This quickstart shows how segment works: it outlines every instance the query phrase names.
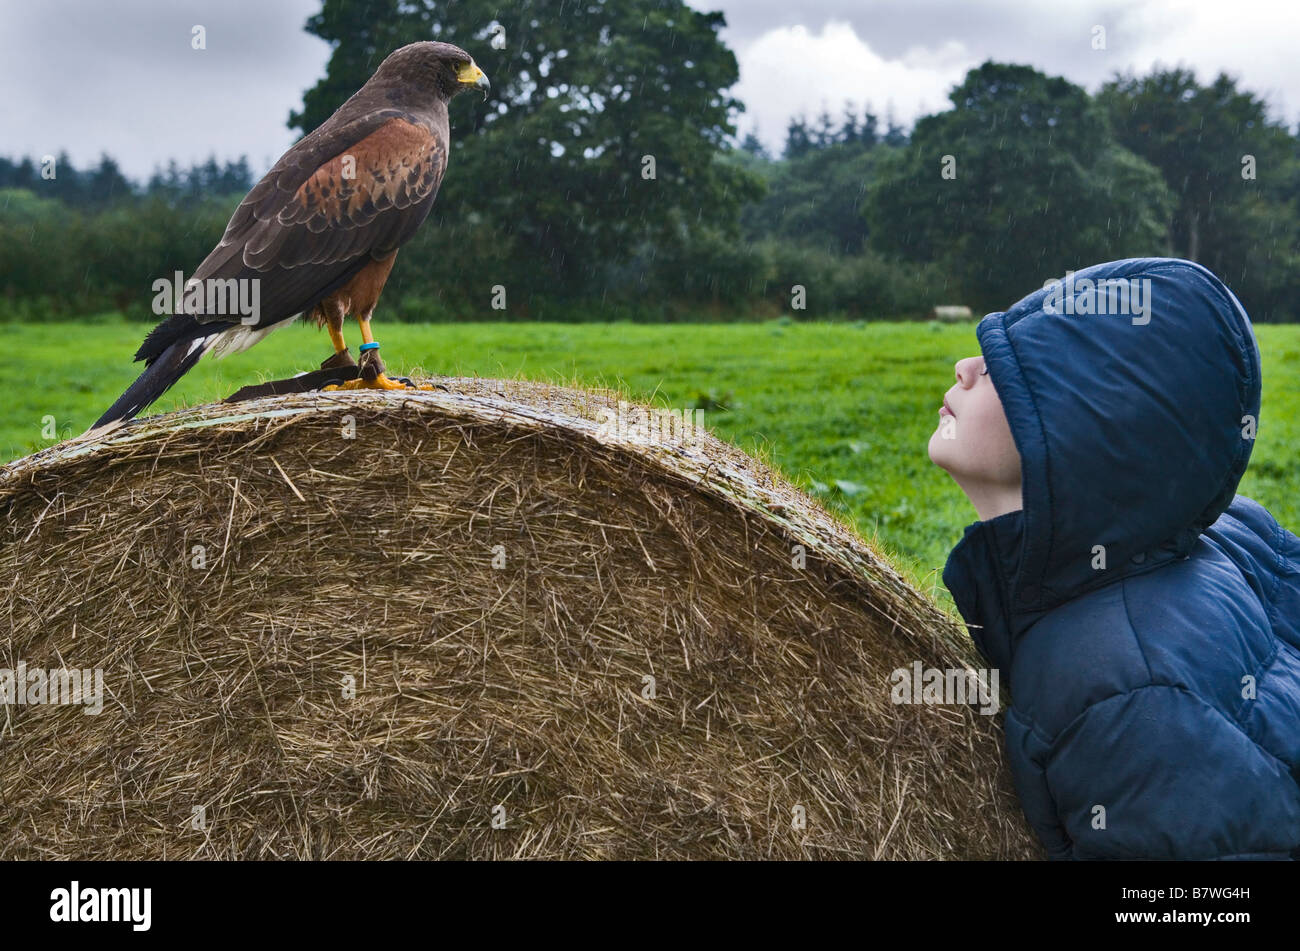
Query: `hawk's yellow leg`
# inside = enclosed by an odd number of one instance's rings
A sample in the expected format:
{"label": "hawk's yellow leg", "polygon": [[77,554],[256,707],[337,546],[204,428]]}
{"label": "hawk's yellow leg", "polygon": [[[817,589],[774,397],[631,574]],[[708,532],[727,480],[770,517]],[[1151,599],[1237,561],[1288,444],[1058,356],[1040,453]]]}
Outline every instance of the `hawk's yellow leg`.
{"label": "hawk's yellow leg", "polygon": [[[432,386],[427,384],[409,386],[399,381],[391,380],[381,373],[372,381],[367,381],[362,376],[339,385],[331,385],[324,387],[325,390],[348,389],[368,389],[401,390],[410,389],[433,390]],[[371,331],[369,319],[358,318],[363,344],[373,343],[374,339]],[[340,352],[346,348],[341,332],[336,332],[331,326],[330,335],[336,350]]]}

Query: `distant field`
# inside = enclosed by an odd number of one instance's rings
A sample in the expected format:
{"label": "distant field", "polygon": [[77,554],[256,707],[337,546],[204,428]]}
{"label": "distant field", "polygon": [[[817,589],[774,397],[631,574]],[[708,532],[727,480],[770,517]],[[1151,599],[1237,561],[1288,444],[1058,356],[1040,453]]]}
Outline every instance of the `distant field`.
{"label": "distant field", "polygon": [[[387,363],[393,371],[527,378],[610,386],[668,407],[705,407],[705,424],[719,435],[774,464],[888,552],[917,584],[950,605],[938,575],[951,547],[976,515],[953,482],[929,462],[925,449],[956,359],[978,353],[973,324],[825,323],[699,324],[383,324],[375,324]],[[60,439],[82,432],[137,374],[130,359],[148,327],[112,317],[93,321],[14,326],[0,361],[6,383],[6,412],[0,415],[0,452],[6,462],[54,442],[41,437],[44,417],[53,416]],[[1292,531],[1300,529],[1300,479],[1295,452],[1300,442],[1300,326],[1258,326],[1264,364],[1264,396],[1260,435],[1241,491],[1261,501]],[[149,412],[220,399],[243,384],[315,368],[331,351],[326,335],[313,327],[295,325],[275,333],[252,350],[219,362],[206,359]],[[357,344],[354,324],[348,341]]]}

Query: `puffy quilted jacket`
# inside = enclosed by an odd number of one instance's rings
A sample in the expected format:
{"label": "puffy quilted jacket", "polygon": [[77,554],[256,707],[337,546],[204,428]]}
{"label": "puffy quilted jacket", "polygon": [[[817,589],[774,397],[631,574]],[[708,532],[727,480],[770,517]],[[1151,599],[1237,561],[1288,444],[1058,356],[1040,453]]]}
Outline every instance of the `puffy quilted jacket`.
{"label": "puffy quilted jacket", "polygon": [[947,561],[943,577],[981,653],[1010,690],[1005,719],[1006,751],[1023,810],[1053,859],[1300,859],[1300,541],[1257,503],[1234,492],[1248,462],[1259,420],[1260,364],[1250,320],[1233,294],[1207,269],[1188,261],[1147,257],[1095,265],[981,320],[976,334],[1021,456],[1023,509],[970,525]]}

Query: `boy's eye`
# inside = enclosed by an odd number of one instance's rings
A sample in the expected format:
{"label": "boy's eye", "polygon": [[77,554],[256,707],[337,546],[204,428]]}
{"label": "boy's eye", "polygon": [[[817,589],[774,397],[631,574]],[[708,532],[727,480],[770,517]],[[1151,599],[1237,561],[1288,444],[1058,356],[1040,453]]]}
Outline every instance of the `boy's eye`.
{"label": "boy's eye", "polygon": [[980,375],[987,375],[988,373],[988,369],[986,365],[981,371]]}

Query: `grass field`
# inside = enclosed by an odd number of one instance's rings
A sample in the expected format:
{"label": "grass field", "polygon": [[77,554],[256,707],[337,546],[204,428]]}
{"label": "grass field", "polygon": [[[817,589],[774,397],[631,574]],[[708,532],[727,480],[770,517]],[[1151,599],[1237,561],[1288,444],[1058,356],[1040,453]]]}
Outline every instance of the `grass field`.
{"label": "grass field", "polygon": [[[946,325],[917,323],[581,324],[380,324],[375,325],[387,363],[393,371],[527,378],[610,386],[670,408],[703,407],[707,428],[773,464],[890,554],[916,584],[951,606],[938,576],[949,550],[976,515],[954,483],[928,461],[926,446],[957,358],[978,354],[973,323]],[[7,411],[0,416],[0,452],[5,462],[55,442],[41,436],[52,421],[60,439],[82,432],[137,374],[130,358],[149,327],[112,316],[97,320],[14,327],[0,362],[7,384]],[[1292,531],[1300,529],[1300,480],[1294,450],[1300,442],[1300,326],[1259,326],[1257,332],[1263,359],[1264,397],[1258,441],[1241,491],[1261,501]],[[331,352],[326,334],[312,327],[294,325],[277,332],[249,352],[202,363],[149,412],[219,399],[242,385],[314,368]]]}

